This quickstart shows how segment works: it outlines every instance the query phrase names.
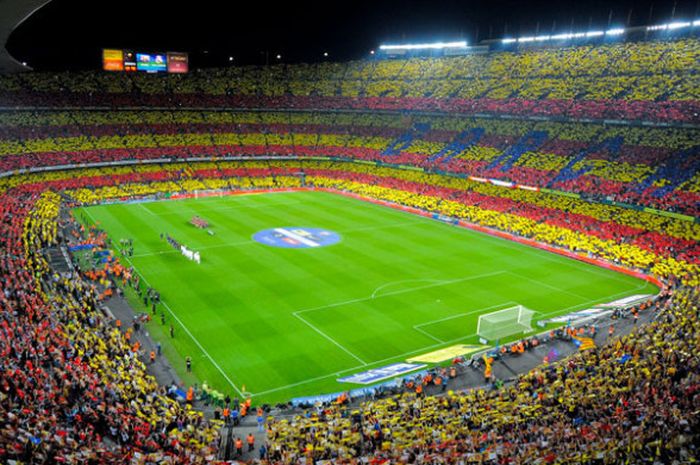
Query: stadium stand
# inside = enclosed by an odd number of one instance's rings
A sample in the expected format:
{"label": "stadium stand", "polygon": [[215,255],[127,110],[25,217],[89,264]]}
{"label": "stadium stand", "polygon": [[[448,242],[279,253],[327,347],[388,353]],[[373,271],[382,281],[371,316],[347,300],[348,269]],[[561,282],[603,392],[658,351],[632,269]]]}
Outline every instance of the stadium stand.
{"label": "stadium stand", "polygon": [[0,77],[0,101],[16,108],[0,110],[0,277],[4,291],[0,299],[0,461],[24,463],[206,463],[215,461],[220,423],[174,400],[151,378],[126,338],[101,315],[96,287],[88,280],[60,278],[50,269],[42,249],[59,243],[58,221],[60,206],[197,191],[306,187],[341,191],[444,215],[648,273],[663,281],[666,287],[651,309],[655,321],[604,347],[528,373],[504,389],[449,393],[434,397],[409,393],[352,407],[334,405],[290,419],[269,422],[269,463],[435,463],[688,463],[697,454],[700,383],[697,350],[700,291],[700,117],[700,40],[689,39],[547,49],[452,58],[235,68],[174,77],[80,73],[7,75]]}
{"label": "stadium stand", "polygon": [[699,129],[695,127],[629,127],[590,123],[501,121],[487,118],[462,118],[417,116],[397,118],[391,115],[335,113],[185,112],[102,112],[98,113],[32,112],[6,112],[0,118],[3,129],[0,133],[0,168],[5,171],[42,166],[134,160],[183,159],[210,157],[274,155],[285,156],[329,156],[414,165],[435,171],[498,179],[535,187],[572,192],[591,197],[657,208],[696,216],[700,202],[698,171]]}
{"label": "stadium stand", "polygon": [[0,431],[0,457],[5,464],[14,459],[20,463],[141,463],[165,460],[170,457],[181,463],[203,463],[211,459],[217,437],[216,423],[204,422],[201,413],[187,410],[165,395],[165,389],[157,385],[122,334],[108,324],[98,310],[94,289],[78,279],[60,278],[50,270],[40,249],[57,241],[57,217],[61,198],[56,194],[33,186],[24,186],[2,193],[2,276],[3,286],[0,343],[2,358],[0,406],[3,422]]}
{"label": "stadium stand", "polygon": [[369,61],[312,65],[227,68],[206,73],[155,79],[150,76],[133,74],[128,77],[105,74],[77,73],[14,75],[0,81],[0,97],[8,105],[53,106],[82,105],[210,107],[217,106],[244,108],[255,107],[396,110],[436,110],[453,112],[609,118],[692,122],[699,111],[697,77],[694,72],[700,52],[696,38],[687,39],[529,50],[521,53],[495,53],[445,59],[414,59],[398,61]]}

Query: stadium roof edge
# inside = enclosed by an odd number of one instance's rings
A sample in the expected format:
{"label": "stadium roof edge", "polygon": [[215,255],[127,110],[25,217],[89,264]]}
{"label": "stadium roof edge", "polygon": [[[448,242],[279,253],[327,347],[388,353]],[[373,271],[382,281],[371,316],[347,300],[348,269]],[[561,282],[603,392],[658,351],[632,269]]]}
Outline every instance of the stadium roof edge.
{"label": "stadium roof edge", "polygon": [[14,30],[37,11],[52,0],[0,0],[0,74],[13,73],[25,71],[30,71],[31,67],[24,65],[9,53],[6,46],[10,36]]}

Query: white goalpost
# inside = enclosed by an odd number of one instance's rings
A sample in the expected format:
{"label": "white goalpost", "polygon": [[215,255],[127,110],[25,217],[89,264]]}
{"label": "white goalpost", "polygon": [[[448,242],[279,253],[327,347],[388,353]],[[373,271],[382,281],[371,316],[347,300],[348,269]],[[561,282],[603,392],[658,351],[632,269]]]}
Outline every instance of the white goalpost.
{"label": "white goalpost", "polygon": [[477,335],[482,338],[488,341],[495,341],[513,335],[526,333],[532,330],[532,318],[536,312],[529,309],[521,305],[511,307],[479,316],[478,320]]}

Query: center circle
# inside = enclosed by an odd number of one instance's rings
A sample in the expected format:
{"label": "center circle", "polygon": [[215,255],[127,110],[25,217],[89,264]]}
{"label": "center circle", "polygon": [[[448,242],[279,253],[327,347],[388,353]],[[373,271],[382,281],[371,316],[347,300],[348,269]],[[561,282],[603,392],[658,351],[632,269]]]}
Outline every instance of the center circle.
{"label": "center circle", "polygon": [[285,248],[314,248],[332,245],[338,243],[341,238],[338,233],[320,228],[296,227],[279,227],[275,228],[262,230],[253,235],[253,240],[269,246]]}

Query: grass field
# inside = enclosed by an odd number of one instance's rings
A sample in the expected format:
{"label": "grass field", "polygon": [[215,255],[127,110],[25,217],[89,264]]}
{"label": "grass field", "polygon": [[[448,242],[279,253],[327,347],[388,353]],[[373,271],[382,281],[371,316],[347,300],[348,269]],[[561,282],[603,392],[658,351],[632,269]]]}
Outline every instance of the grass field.
{"label": "grass field", "polygon": [[[371,203],[326,192],[289,192],[129,204],[106,205],[77,209],[76,216],[87,222],[98,222],[116,243],[120,238],[134,239],[134,255],[130,260],[147,283],[160,291],[168,320],[177,327],[174,340],[157,320],[148,326],[153,336],[163,341],[166,355],[187,381],[204,380],[221,391],[237,395],[243,387],[258,401],[277,402],[299,396],[341,391],[359,386],[336,382],[337,377],[383,366],[458,343],[478,343],[475,334],[478,314],[520,304],[538,312],[536,319],[567,313],[634,294],[655,293],[657,289],[644,281],[526,246]],[[333,246],[296,249],[272,247],[252,240],[252,235],[263,229],[294,226],[317,227],[337,232],[342,240]],[[159,236],[164,232],[202,254],[201,265],[186,259]],[[188,224],[195,214],[210,222],[214,235]],[[184,374],[184,356],[193,357],[193,375]]]}

